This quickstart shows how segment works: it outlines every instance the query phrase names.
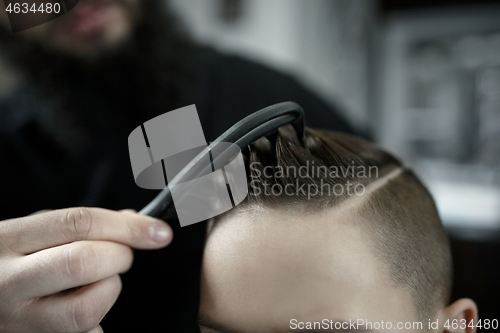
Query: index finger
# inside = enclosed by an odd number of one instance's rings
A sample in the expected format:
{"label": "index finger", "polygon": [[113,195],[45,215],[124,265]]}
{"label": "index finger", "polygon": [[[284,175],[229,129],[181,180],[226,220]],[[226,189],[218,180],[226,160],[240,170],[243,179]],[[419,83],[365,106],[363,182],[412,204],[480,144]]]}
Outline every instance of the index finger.
{"label": "index finger", "polygon": [[139,249],[154,249],[163,247],[169,244],[173,236],[172,229],[163,221],[128,211],[119,212],[98,208],[77,207],[73,208],[56,210],[45,213],[0,222],[0,246],[6,247],[9,251],[25,254],[32,253],[44,249],[80,240],[105,240],[118,242]]}

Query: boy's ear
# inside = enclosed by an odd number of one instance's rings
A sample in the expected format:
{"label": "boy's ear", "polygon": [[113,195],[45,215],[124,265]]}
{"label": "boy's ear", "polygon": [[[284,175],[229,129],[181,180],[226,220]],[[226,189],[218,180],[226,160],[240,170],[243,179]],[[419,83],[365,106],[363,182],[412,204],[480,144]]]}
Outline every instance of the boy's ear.
{"label": "boy's ear", "polygon": [[[475,333],[476,329],[475,325],[477,324],[478,316],[478,310],[476,305],[474,301],[467,298],[463,298],[456,301],[448,306],[444,308],[443,315],[443,325],[449,319],[450,328],[443,327],[443,333]],[[457,327],[456,329],[453,328],[455,325],[451,326],[453,322],[455,322]]]}

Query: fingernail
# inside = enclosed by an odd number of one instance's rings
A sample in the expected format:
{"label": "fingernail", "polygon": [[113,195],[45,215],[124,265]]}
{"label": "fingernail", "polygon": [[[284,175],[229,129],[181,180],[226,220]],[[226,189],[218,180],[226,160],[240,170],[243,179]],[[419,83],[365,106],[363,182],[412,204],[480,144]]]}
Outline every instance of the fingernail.
{"label": "fingernail", "polygon": [[171,232],[170,228],[163,223],[158,222],[151,226],[149,228],[150,235],[152,239],[156,242],[161,243],[163,243],[168,240],[171,236]]}

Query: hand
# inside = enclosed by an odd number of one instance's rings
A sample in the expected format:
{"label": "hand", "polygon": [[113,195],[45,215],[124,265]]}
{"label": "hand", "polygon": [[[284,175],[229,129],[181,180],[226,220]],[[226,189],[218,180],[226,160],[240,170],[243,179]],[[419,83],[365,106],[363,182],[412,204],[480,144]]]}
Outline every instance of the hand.
{"label": "hand", "polygon": [[173,234],[171,228],[164,222],[129,211],[118,212],[96,208],[71,208],[42,213],[0,222],[0,333],[53,332],[102,332],[99,323],[115,302],[121,290],[121,281],[118,274],[127,271],[131,266],[133,259],[132,247],[140,249],[156,249],[164,247],[171,242]]}

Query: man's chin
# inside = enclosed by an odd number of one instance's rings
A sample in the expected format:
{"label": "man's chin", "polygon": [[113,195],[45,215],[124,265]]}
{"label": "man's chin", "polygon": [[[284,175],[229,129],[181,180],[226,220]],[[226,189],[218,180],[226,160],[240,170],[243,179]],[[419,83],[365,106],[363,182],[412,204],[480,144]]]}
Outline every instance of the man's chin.
{"label": "man's chin", "polygon": [[[84,3],[75,9],[76,13],[69,13],[67,17],[60,21],[58,25],[53,32],[53,38],[49,41],[52,46],[58,49],[72,54],[76,56],[90,57],[95,57],[103,53],[108,53],[124,44],[131,34],[136,24],[137,17],[125,6],[118,3],[111,2],[100,5]],[[83,13],[79,14],[78,10]]]}

